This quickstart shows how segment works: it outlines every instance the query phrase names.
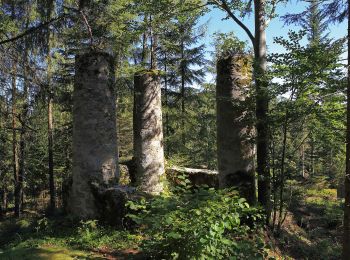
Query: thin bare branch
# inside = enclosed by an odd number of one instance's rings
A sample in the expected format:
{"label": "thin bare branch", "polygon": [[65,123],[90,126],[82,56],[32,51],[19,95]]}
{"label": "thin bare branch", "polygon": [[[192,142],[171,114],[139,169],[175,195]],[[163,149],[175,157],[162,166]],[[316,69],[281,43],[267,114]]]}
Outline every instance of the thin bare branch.
{"label": "thin bare branch", "polygon": [[254,47],[255,43],[255,38],[254,36],[248,27],[239,19],[237,17],[232,11],[228,5],[226,0],[213,0],[208,2],[209,5],[214,5],[220,8],[226,12],[230,18],[234,20],[247,34],[251,41]]}

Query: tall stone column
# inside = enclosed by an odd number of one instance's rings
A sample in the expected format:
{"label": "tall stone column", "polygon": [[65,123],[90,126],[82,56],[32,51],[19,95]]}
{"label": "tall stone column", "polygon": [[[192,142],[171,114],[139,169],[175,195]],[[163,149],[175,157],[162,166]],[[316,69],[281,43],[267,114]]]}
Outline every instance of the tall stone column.
{"label": "tall stone column", "polygon": [[254,130],[252,118],[254,108],[249,106],[251,102],[247,101],[248,94],[247,94],[251,79],[251,74],[248,56],[238,55],[230,55],[220,58],[217,63],[217,82],[216,91],[217,113],[217,144],[219,183],[220,188],[233,187],[237,187],[241,195],[247,199],[251,204],[255,202],[254,152]]}
{"label": "tall stone column", "polygon": [[135,107],[134,116],[134,154],[136,166],[136,183],[140,191],[152,194],[159,194],[163,189],[162,176],[165,174],[164,163],[163,133],[162,126],[161,93],[161,88],[159,76],[157,71],[143,71],[136,74],[134,78],[135,95],[134,96]]}
{"label": "tall stone column", "polygon": [[102,52],[90,52],[76,57],[75,72],[75,81],[73,97],[73,177],[72,188],[68,203],[69,211],[74,215],[82,219],[98,218],[103,214],[105,202],[102,198],[103,191],[117,184],[119,176],[118,169],[117,139],[116,120],[116,106],[114,90],[114,64],[113,59],[109,54]]}

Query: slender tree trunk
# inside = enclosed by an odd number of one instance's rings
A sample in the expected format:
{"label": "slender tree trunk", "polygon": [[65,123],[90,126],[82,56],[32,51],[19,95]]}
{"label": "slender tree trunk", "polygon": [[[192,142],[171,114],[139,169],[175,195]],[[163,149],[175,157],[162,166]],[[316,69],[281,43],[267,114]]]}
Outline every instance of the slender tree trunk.
{"label": "slender tree trunk", "polygon": [[301,174],[303,178],[307,177],[305,175],[305,151],[304,144],[302,144],[301,149],[301,165],[302,163],[301,172],[302,170]]}
{"label": "slender tree trunk", "polygon": [[152,17],[150,14],[150,38],[151,42],[150,44],[151,50],[151,54],[150,56],[151,60],[150,69],[155,70],[157,69],[157,54],[158,38],[155,32],[154,31],[152,23]]}
{"label": "slender tree trunk", "polygon": [[48,132],[48,167],[49,179],[50,201],[50,213],[54,213],[56,206],[56,193],[55,189],[54,170],[53,146],[53,92],[51,82],[51,62],[50,51],[48,51],[48,56],[47,60],[48,64],[47,74],[48,90],[47,89],[48,95],[47,104],[48,126],[47,130]]}
{"label": "slender tree trunk", "polygon": [[[54,153],[53,144],[53,131],[54,127],[53,122],[53,91],[51,82],[52,70],[51,47],[51,37],[50,28],[48,28],[46,37],[47,43],[47,80],[46,78],[47,84],[47,113],[48,123],[47,127],[48,139],[48,165],[49,183],[50,199],[50,203],[49,210],[51,214],[54,214],[56,206],[56,192],[55,187],[54,168],[54,164],[53,151]],[[46,11],[47,13],[46,17],[47,21],[50,21],[54,6],[54,1],[50,0],[47,3]]]}
{"label": "slender tree trunk", "polygon": [[273,214],[272,225],[272,229],[274,232],[276,222],[277,214],[277,178],[276,173],[275,156],[275,144],[272,140],[272,150],[271,148],[272,154],[271,158],[272,164],[272,173],[273,191]]}
{"label": "slender tree trunk", "polygon": [[3,202],[5,212],[7,212],[8,208],[8,192],[6,188],[6,186],[4,189]]}
{"label": "slender tree trunk", "polygon": [[7,197],[8,196],[7,192],[7,188],[5,187],[3,187],[2,190],[2,194],[1,199],[2,209],[3,215],[5,215],[7,211],[8,206]]}
{"label": "slender tree trunk", "polygon": [[[170,136],[169,127],[169,115],[168,108],[169,110],[168,93],[168,78],[167,71],[168,73],[167,62],[167,55],[165,51],[165,55],[164,60],[165,58],[164,67],[164,75],[165,73],[164,80],[164,88],[165,94],[164,92],[165,102],[165,123],[164,123],[166,135],[168,137]],[[168,158],[170,155],[170,147],[167,143],[166,146],[166,154]]]}
{"label": "slender tree trunk", "polygon": [[22,209],[20,210],[24,210],[23,209],[24,202],[23,187],[25,172],[25,163],[26,159],[25,152],[26,145],[27,123],[27,119],[29,106],[28,102],[29,86],[28,73],[27,69],[28,63],[28,50],[26,46],[25,48],[24,61],[24,70],[23,77],[24,75],[23,97],[23,105],[21,113],[21,127],[20,132],[19,151],[19,185],[21,200]]}
{"label": "slender tree trunk", "polygon": [[277,230],[280,231],[282,223],[283,217],[283,208],[284,200],[283,196],[284,192],[285,176],[285,169],[284,171],[285,165],[286,146],[287,138],[287,134],[288,120],[289,114],[287,110],[285,116],[285,121],[283,127],[283,132],[282,151],[281,159],[280,178],[280,185],[279,183],[280,189],[280,194],[279,213],[279,218]]}
{"label": "slender tree trunk", "polygon": [[347,35],[348,41],[348,50],[347,83],[347,123],[346,146],[346,161],[345,186],[345,194],[344,215],[344,225],[343,238],[343,242],[342,259],[346,260],[350,259],[350,11],[349,13],[350,7],[350,0],[347,1],[348,7],[348,37]]}
{"label": "slender tree trunk", "polygon": [[314,154],[314,140],[312,134],[311,136],[311,156],[310,154],[311,160],[311,174],[313,177],[315,173],[314,160],[315,155]]}
{"label": "slender tree trunk", "polygon": [[14,184],[15,209],[14,207],[15,218],[20,216],[21,202],[21,190],[19,176],[19,167],[18,156],[17,133],[17,122],[16,118],[17,114],[16,106],[17,100],[17,82],[16,78],[17,70],[16,66],[17,66],[16,62],[15,61],[13,65],[12,88],[12,141],[12,162],[13,166]]}
{"label": "slender tree trunk", "polygon": [[184,53],[184,43],[182,40],[181,45],[181,62],[180,66],[181,76],[181,124],[182,142],[184,146],[186,141],[185,138],[185,69],[184,58],[185,60]]}
{"label": "slender tree trunk", "polygon": [[256,124],[257,132],[257,161],[258,183],[258,200],[265,209],[267,217],[267,221],[269,221],[271,212],[271,202],[270,198],[271,194],[270,179],[270,174],[268,162],[269,131],[268,126],[268,106],[269,102],[268,93],[268,83],[265,77],[267,66],[267,54],[265,25],[265,0],[254,0],[255,14],[255,41],[254,48],[255,62],[254,71],[256,90],[256,112],[257,126]]}

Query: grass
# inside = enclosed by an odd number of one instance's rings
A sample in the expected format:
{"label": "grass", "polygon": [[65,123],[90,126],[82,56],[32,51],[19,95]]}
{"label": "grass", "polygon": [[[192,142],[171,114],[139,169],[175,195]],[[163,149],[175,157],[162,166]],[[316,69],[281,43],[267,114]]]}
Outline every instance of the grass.
{"label": "grass", "polygon": [[123,254],[125,250],[137,251],[138,245],[143,237],[124,230],[117,230],[112,227],[99,225],[97,221],[75,222],[68,218],[60,217],[49,219],[45,217],[35,217],[27,215],[17,220],[10,218],[0,222],[0,259],[107,259],[103,255]]}
{"label": "grass", "polygon": [[18,259],[27,260],[39,260],[44,259],[59,260],[82,259],[105,259],[103,256],[93,253],[75,250],[67,248],[59,247],[48,245],[43,245],[35,248],[18,246],[14,248],[9,249],[3,252],[0,252],[0,259],[7,260],[14,260]]}

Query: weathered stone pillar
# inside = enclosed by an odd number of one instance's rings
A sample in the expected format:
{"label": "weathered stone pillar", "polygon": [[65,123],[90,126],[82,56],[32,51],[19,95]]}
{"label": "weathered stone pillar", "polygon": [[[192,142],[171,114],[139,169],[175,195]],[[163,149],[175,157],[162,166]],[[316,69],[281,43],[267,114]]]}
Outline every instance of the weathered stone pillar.
{"label": "weathered stone pillar", "polygon": [[252,119],[253,107],[249,108],[247,91],[251,80],[251,71],[248,57],[245,55],[228,55],[219,59],[217,65],[217,83],[216,90],[217,112],[217,144],[219,183],[220,188],[233,187],[237,187],[241,195],[251,203],[255,202],[254,151],[254,146],[253,142],[254,134],[254,129]]}
{"label": "weathered stone pillar", "polygon": [[164,165],[163,133],[162,128],[161,94],[161,89],[160,80],[158,75],[158,71],[143,71],[136,74],[134,80],[135,93],[134,98],[135,105],[134,122],[134,157],[136,165],[136,183],[140,191],[152,194],[159,194],[163,189],[162,179],[165,172]]}
{"label": "weathered stone pillar", "polygon": [[90,52],[82,55],[77,55],[75,67],[76,71],[73,98],[73,177],[72,188],[68,203],[69,211],[74,215],[83,219],[94,218],[100,218],[104,210],[104,202],[101,196],[105,190],[117,184],[118,176],[117,132],[116,127],[116,106],[114,90],[114,64],[113,59],[109,54],[101,52]]}

